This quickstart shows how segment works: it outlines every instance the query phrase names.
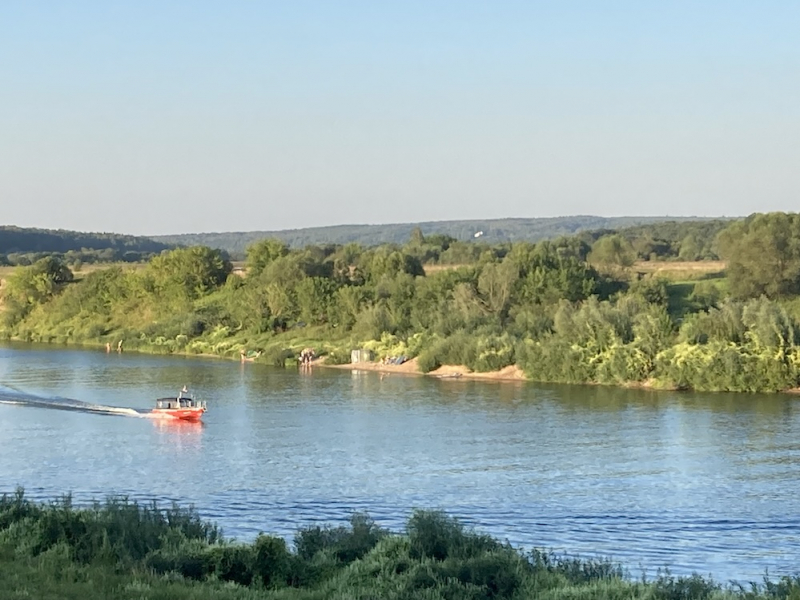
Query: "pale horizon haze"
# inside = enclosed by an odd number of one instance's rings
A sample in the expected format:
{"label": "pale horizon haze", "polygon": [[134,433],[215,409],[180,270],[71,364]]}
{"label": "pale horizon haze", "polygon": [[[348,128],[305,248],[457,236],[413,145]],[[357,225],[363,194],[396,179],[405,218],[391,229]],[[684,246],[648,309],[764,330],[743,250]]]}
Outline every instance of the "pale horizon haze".
{"label": "pale horizon haze", "polygon": [[584,215],[617,216],[735,216],[771,210],[797,211],[800,201],[800,2],[626,2],[418,1],[394,2],[250,1],[27,2],[11,0],[0,6],[0,224],[146,235],[199,232],[273,230],[343,224]]}

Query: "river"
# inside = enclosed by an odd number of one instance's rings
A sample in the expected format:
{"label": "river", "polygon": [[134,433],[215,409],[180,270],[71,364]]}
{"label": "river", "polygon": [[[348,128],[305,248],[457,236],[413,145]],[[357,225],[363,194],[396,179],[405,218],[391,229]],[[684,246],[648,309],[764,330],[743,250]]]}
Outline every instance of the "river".
{"label": "river", "polygon": [[221,524],[226,535],[249,541],[260,531],[291,537],[300,525],[344,522],[355,511],[366,511],[381,525],[400,531],[413,508],[441,508],[479,530],[528,548],[533,546],[589,557],[609,557],[624,564],[634,578],[667,567],[674,574],[700,573],[720,580],[757,581],[767,569],[772,576],[797,572],[800,549],[800,399],[788,396],[677,393],[595,387],[447,380],[316,368],[310,373],[211,359],[123,354],[6,344],[0,347],[0,398],[61,396],[104,405],[147,410],[158,396],[174,394],[186,383],[210,406],[203,425],[158,423],[147,419],[0,404],[0,492],[10,492],[19,484],[35,499],[51,499],[69,491],[77,501],[101,500],[110,494],[195,504],[201,514]]}

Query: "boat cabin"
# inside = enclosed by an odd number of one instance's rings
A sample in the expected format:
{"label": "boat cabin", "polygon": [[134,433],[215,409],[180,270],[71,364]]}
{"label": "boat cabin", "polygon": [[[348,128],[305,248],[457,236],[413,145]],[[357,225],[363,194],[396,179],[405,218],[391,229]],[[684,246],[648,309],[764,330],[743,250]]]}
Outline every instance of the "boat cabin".
{"label": "boat cabin", "polygon": [[162,398],[156,400],[156,408],[161,409],[168,409],[191,408],[195,407],[195,403],[192,398],[183,397],[179,398]]}

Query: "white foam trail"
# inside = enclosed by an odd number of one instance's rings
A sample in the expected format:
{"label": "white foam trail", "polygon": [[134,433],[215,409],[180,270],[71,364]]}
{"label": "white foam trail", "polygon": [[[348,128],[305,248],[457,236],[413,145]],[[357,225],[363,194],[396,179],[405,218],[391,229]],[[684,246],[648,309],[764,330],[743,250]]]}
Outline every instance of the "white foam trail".
{"label": "white foam trail", "polygon": [[99,405],[95,405],[91,408],[86,409],[92,412],[97,412],[103,414],[126,416],[140,418],[147,416],[131,408],[114,407]]}
{"label": "white foam trail", "polygon": [[[98,414],[122,416],[141,418],[149,416],[132,408],[109,406],[89,403],[69,398],[55,397],[48,398],[26,393],[6,386],[0,386],[0,403],[9,405],[24,406],[81,412],[88,412]],[[9,394],[7,390],[14,392]]]}

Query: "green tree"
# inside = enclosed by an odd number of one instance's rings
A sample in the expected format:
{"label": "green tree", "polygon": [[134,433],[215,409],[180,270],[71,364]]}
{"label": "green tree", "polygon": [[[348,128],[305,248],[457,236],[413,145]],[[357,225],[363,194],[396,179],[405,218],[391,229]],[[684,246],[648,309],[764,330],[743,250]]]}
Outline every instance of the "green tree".
{"label": "green tree", "polygon": [[419,259],[413,256],[394,249],[388,246],[384,246],[378,248],[370,254],[362,256],[363,267],[368,276],[369,280],[375,283],[385,276],[394,277],[401,273],[406,273],[413,276],[424,276],[424,270]]}
{"label": "green tree", "polygon": [[314,277],[303,279],[296,287],[296,295],[300,318],[309,323],[323,323],[327,321],[336,290],[336,286],[332,280],[323,278]]}
{"label": "green tree", "polygon": [[63,286],[73,280],[73,273],[60,259],[51,256],[40,259],[32,265],[25,267],[18,267],[9,278],[3,292],[3,297],[5,305],[4,320],[7,325],[12,325],[23,319],[35,306],[46,302],[61,290]]}
{"label": "green tree", "polygon": [[507,259],[500,263],[488,263],[483,266],[478,281],[478,289],[483,296],[489,310],[502,318],[506,315],[514,287],[519,277],[519,268],[515,261]]}
{"label": "green tree", "polygon": [[727,271],[732,295],[741,298],[752,298],[764,295],[770,298],[780,298],[800,294],[800,214],[775,212],[753,215],[742,221],[734,222],[721,232],[717,239],[717,246],[723,258],[728,261]]}
{"label": "green tree", "polygon": [[703,244],[701,240],[699,239],[698,234],[693,232],[684,237],[681,241],[678,255],[680,259],[687,261],[695,261],[702,258]]}
{"label": "green tree", "polygon": [[335,309],[337,324],[348,331],[355,324],[362,307],[365,303],[367,299],[367,295],[365,291],[362,287],[354,286],[346,286],[339,289],[336,294]]}
{"label": "green tree", "polygon": [[562,251],[565,246],[542,242],[534,246],[525,244],[515,245],[506,258],[516,263],[519,269],[519,278],[515,292],[517,304],[553,304],[564,298],[573,302],[585,299],[596,292],[598,275],[594,269],[574,255],[571,250]]}
{"label": "green tree", "polygon": [[627,267],[632,265],[635,259],[635,252],[630,242],[620,234],[602,236],[593,245],[589,258],[590,262],[607,267]]}
{"label": "green tree", "polygon": [[265,239],[248,246],[247,251],[246,269],[248,277],[255,277],[259,276],[266,266],[279,258],[286,256],[289,252],[289,248],[283,241],[276,239]]}
{"label": "green tree", "polygon": [[232,264],[222,256],[221,251],[204,246],[195,246],[165,252],[153,258],[148,266],[147,274],[152,277],[157,290],[164,293],[173,293],[180,291],[188,298],[196,298],[224,284],[228,276],[232,271]]}

